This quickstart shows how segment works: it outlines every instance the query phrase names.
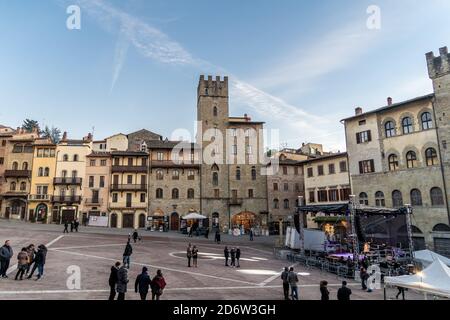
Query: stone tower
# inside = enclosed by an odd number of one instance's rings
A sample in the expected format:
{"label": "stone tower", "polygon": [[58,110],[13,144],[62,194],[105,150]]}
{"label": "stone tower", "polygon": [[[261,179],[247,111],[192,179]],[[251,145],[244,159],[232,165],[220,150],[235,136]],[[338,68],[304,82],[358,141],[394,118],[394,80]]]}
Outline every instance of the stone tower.
{"label": "stone tower", "polygon": [[450,55],[446,46],[440,49],[440,55],[436,58],[432,51],[426,54],[427,65],[430,79],[432,79],[435,97],[434,106],[434,113],[437,129],[440,153],[442,159],[444,175],[444,184],[446,191],[447,209],[450,216],[450,161]]}
{"label": "stone tower", "polygon": [[[198,123],[197,134],[197,143],[201,141],[203,158],[201,166],[201,209],[202,213],[210,218],[210,226],[214,224],[213,214],[219,217],[221,226],[228,225],[229,215],[227,200],[229,197],[229,167],[226,163],[226,132],[228,124],[229,112],[228,77],[221,80],[220,75],[214,78],[209,75],[207,79],[201,74],[197,91],[197,119]],[[211,139],[219,144],[219,139],[211,138],[211,133],[221,133],[223,143],[215,149],[212,145]],[[222,161],[213,161],[206,159],[212,153]],[[214,182],[213,175],[217,176],[217,184]]]}

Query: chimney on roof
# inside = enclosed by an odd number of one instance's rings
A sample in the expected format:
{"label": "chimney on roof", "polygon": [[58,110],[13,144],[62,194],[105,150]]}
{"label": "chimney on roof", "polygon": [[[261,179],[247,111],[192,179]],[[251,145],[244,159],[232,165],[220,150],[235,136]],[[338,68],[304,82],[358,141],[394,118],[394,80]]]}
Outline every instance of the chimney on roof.
{"label": "chimney on roof", "polygon": [[64,132],[61,140],[64,141],[68,140],[67,139],[67,133],[65,130]]}
{"label": "chimney on roof", "polygon": [[393,101],[391,97],[388,97],[387,100],[387,105],[390,106],[391,106]]}
{"label": "chimney on roof", "polygon": [[363,113],[363,109],[361,107],[357,107],[356,109],[355,107],[355,115],[361,115]]}

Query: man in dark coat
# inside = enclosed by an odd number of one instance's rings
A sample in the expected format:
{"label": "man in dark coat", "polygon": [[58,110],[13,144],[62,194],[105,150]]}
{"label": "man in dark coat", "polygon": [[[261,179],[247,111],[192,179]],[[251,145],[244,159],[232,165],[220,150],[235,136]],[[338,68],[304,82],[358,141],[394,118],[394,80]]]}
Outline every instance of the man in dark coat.
{"label": "man in dark coat", "polygon": [[216,230],[215,237],[215,242],[219,244],[220,244],[221,238],[219,230]]}
{"label": "man in dark coat", "polygon": [[125,294],[127,291],[127,285],[129,281],[128,276],[128,271],[123,264],[118,271],[117,291],[118,293],[118,300],[125,300]]}
{"label": "man in dark coat", "polygon": [[231,261],[230,266],[235,267],[236,255],[236,249],[233,247],[230,251],[230,255]]}
{"label": "man in dark coat", "polygon": [[289,275],[289,271],[288,267],[285,267],[284,270],[281,275],[281,280],[282,278],[284,296],[285,300],[289,300],[289,287],[290,289],[288,275]]}
{"label": "man in dark coat", "polygon": [[10,245],[10,241],[6,240],[4,245],[0,248],[0,277],[4,278],[8,278],[7,277],[6,273],[9,267],[10,261],[13,255],[13,250],[11,246]]}
{"label": "man in dark coat", "polygon": [[132,247],[129,241],[128,241],[125,248],[123,255],[123,267],[130,268],[130,257],[132,253],[133,252]]}
{"label": "man in dark coat", "polygon": [[337,295],[337,299],[340,301],[348,301],[350,300],[350,296],[352,293],[352,292],[347,286],[347,282],[345,281],[342,282],[342,287],[338,289]]}
{"label": "man in dark coat", "polygon": [[224,251],[225,262],[225,266],[228,266],[229,253],[230,253],[226,245]]}
{"label": "man in dark coat", "polygon": [[142,269],[142,273],[137,276],[135,283],[135,293],[139,292],[141,299],[142,300],[146,300],[147,295],[149,291],[149,288],[151,284],[151,279],[147,271],[148,271],[147,267],[144,266]]}
{"label": "man in dark coat", "polygon": [[239,268],[240,266],[240,262],[239,262],[241,254],[241,251],[239,247],[237,247],[236,250],[236,267]]}
{"label": "man in dark coat", "polygon": [[74,228],[76,232],[78,232],[79,222],[80,221],[76,220],[74,222]]}
{"label": "man in dark coat", "polygon": [[71,221],[70,224],[70,232],[73,232],[74,228],[74,221]]}
{"label": "man in dark coat", "polygon": [[191,267],[192,252],[193,248],[192,247],[190,242],[187,248],[186,253],[188,261],[188,267]]}
{"label": "man in dark coat", "polygon": [[116,287],[118,279],[118,271],[121,264],[120,262],[116,262],[114,266],[111,267],[111,271],[109,279],[110,293],[109,300],[114,300],[116,293]]}
{"label": "man in dark coat", "polygon": [[68,223],[66,220],[64,223],[64,228],[63,233],[69,233],[68,228]]}

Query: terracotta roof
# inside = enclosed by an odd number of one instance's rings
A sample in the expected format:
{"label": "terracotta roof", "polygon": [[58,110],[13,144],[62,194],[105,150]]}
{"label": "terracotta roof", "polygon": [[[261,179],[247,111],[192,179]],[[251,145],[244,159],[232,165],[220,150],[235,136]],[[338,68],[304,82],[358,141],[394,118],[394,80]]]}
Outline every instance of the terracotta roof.
{"label": "terracotta roof", "polygon": [[110,157],[111,155],[111,153],[110,152],[102,151],[93,151],[88,155],[85,157]]}
{"label": "terracotta roof", "polygon": [[347,156],[347,152],[341,152],[337,153],[333,153],[320,156],[319,155],[318,157],[300,161],[298,162],[303,164],[318,161],[324,160],[341,157]]}
{"label": "terracotta roof", "polygon": [[361,114],[352,116],[341,120],[341,122],[344,121],[350,120],[356,118],[365,116],[371,114],[385,111],[393,109],[397,107],[400,107],[407,104],[419,101],[431,99],[434,97],[434,94],[430,94],[422,96],[396,103],[369,111],[365,112]]}

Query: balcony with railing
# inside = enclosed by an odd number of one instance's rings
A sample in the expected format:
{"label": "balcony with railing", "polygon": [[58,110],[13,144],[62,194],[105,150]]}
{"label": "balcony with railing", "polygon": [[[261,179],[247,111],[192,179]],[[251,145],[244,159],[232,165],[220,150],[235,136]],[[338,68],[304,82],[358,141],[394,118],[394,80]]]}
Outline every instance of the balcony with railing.
{"label": "balcony with railing", "polygon": [[28,200],[31,201],[49,201],[51,198],[52,197],[48,194],[32,194],[28,195]]}
{"label": "balcony with railing", "polygon": [[112,184],[111,187],[111,191],[141,191],[146,192],[147,190],[147,184]]}
{"label": "balcony with railing", "polygon": [[29,170],[5,170],[4,175],[5,178],[31,178],[31,171]]}
{"label": "balcony with railing", "polygon": [[52,202],[57,203],[81,203],[81,196],[53,196],[52,198]]}
{"label": "balcony with railing", "polygon": [[86,205],[91,206],[99,206],[103,204],[103,199],[101,198],[86,198],[84,202],[85,202]]}
{"label": "balcony with railing", "polygon": [[82,178],[78,177],[55,177],[53,183],[55,185],[81,185],[82,183]]}
{"label": "balcony with railing", "polygon": [[179,168],[199,168],[201,164],[195,163],[191,161],[187,161],[185,162],[181,160],[177,161],[167,160],[152,160],[149,165],[153,168],[172,168],[170,167]]}
{"label": "balcony with railing", "polygon": [[108,206],[112,209],[131,209],[129,210],[136,209],[146,209],[147,207],[147,203],[145,202],[113,202]]}
{"label": "balcony with railing", "polygon": [[142,166],[137,166],[119,165],[113,165],[111,169],[112,173],[147,173],[148,168],[146,165]]}

